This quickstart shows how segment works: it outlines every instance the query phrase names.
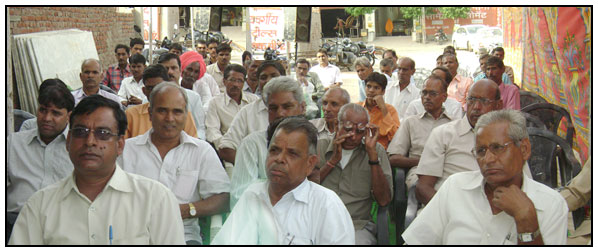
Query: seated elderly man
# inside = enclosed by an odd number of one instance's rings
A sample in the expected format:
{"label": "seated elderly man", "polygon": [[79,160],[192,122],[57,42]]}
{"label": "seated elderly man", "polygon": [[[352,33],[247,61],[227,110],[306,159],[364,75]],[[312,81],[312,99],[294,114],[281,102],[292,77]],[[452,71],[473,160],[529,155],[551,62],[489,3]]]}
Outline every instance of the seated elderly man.
{"label": "seated elderly man", "polygon": [[416,83],[410,80],[415,73],[415,61],[408,57],[404,57],[399,60],[398,69],[398,81],[390,81],[384,93],[384,101],[389,104],[393,105],[398,114],[400,121],[404,120],[406,111],[409,104],[414,100],[419,100],[420,96],[420,89],[416,87]]}
{"label": "seated elderly man", "polygon": [[[235,162],[236,151],[243,138],[253,132],[267,129],[268,125],[268,109],[266,106],[266,101],[263,96],[262,99],[256,100],[242,108],[239,111],[231,123],[229,128],[220,141],[220,146],[215,146],[219,150],[219,154],[222,160],[231,163]],[[277,61],[264,61],[259,67],[256,74],[259,76],[260,90],[264,90],[264,85],[273,78],[286,75],[284,68]]]}
{"label": "seated elderly man", "polygon": [[415,170],[411,167],[417,167],[425,144],[432,130],[436,127],[454,120],[446,111],[443,104],[447,98],[447,83],[439,77],[432,75],[424,82],[423,90],[421,92],[421,102],[426,110],[423,113],[405,118],[398,131],[393,138],[389,145],[388,151],[390,163],[392,167],[398,167],[405,170],[407,175],[406,182],[408,188],[415,184],[417,177]]}
{"label": "seated elderly man", "polygon": [[[150,103],[146,103],[130,108],[125,111],[128,123],[126,132],[125,133],[125,139],[138,136],[143,134],[150,130],[152,126],[150,119],[149,111]],[[144,96],[149,97],[150,94],[154,87],[163,82],[168,80],[167,70],[162,65],[156,64],[148,67],[143,71],[142,79],[144,86],[142,89]],[[185,123],[184,130],[186,133],[193,137],[197,137],[197,131],[192,117],[190,112],[187,112],[187,119]]]}
{"label": "seated elderly man", "polygon": [[382,74],[375,72],[369,75],[365,80],[366,84],[366,94],[367,98],[365,101],[357,103],[367,109],[369,115],[370,123],[377,125],[379,128],[379,135],[378,142],[386,149],[389,143],[392,139],[400,124],[398,114],[393,105],[385,103],[384,96],[387,83],[386,77]]}
{"label": "seated elderly man", "polygon": [[[445,110],[450,117],[454,119],[458,119],[462,118],[464,113],[462,106],[458,101],[453,98],[447,97],[446,101],[443,104]],[[405,117],[415,115],[419,115],[425,111],[423,104],[421,99],[417,99],[412,101],[408,106],[405,112]],[[437,76],[446,81],[446,83],[450,83],[453,79],[449,71],[446,67],[440,66],[432,69],[432,74]]]}
{"label": "seated elderly man", "polygon": [[74,168],[73,174],[34,193],[24,206],[15,224],[9,245],[184,245],[183,225],[175,197],[171,191],[157,181],[123,171],[116,163],[117,157],[122,154],[125,145],[124,134],[127,122],[125,115],[118,103],[98,95],[93,95],[83,99],[74,109],[70,115],[70,128],[66,141],[66,148]]}
{"label": "seated elderly man", "polygon": [[376,227],[371,217],[370,213],[374,200],[380,206],[385,206],[389,204],[392,198],[392,174],[387,155],[383,146],[376,141],[380,134],[378,127],[370,122],[367,110],[358,104],[350,103],[342,107],[338,115],[338,126],[334,139],[325,138],[318,141],[319,173],[321,185],[332,190],[337,193],[347,208],[352,218],[355,230],[355,240],[357,245],[376,245]]}
{"label": "seated elderly man", "polygon": [[565,245],[567,237],[567,204],[558,192],[534,180],[523,172],[524,165],[531,154],[531,146],[527,132],[525,118],[520,112],[513,110],[503,110],[488,113],[479,118],[474,130],[475,138],[475,146],[472,152],[480,168],[476,171],[464,172],[450,176],[437,193],[414,221],[402,235],[406,243],[412,245]]}
{"label": "seated elderly man", "polygon": [[[75,100],[75,105],[77,105],[82,99],[86,97],[94,94],[98,94],[114,101],[120,104],[124,99],[122,99],[117,95],[113,93],[106,91],[102,90],[100,87],[104,72],[102,71],[102,67],[99,61],[95,59],[90,58],[83,61],[81,67],[81,72],[79,76],[82,83],[82,88],[75,90],[71,92]],[[117,84],[120,86],[120,79]],[[123,108],[121,104],[121,109]],[[127,68],[128,70],[128,63]]]}
{"label": "seated elderly man", "polygon": [[198,217],[214,215],[228,210],[229,190],[229,179],[224,170],[214,149],[206,142],[189,136],[182,129],[186,122],[187,108],[187,97],[183,88],[172,82],[164,82],[155,87],[150,94],[150,106],[149,111],[152,124],[152,129],[142,135],[126,140],[124,151],[118,160],[119,165],[126,171],[146,177],[160,182],[170,189],[175,195],[179,203],[180,212],[185,228],[185,239],[188,244],[198,245],[202,243]]}
{"label": "seated elderly man", "polygon": [[221,92],[215,79],[211,75],[207,73],[205,63],[202,56],[198,53],[194,51],[189,51],[184,53],[180,56],[182,73],[181,86],[187,89],[194,91],[200,95],[203,105],[205,111],[207,111],[209,101]]}
{"label": "seated elderly man", "polygon": [[37,120],[33,120],[39,125],[33,129],[8,134],[6,145],[6,234],[7,240],[18,215],[25,203],[35,192],[68,176],[72,173],[73,167],[66,150],[66,139],[68,132],[69,116],[74,107],[74,99],[64,82],[59,79],[47,79],[40,84],[38,100]]}
{"label": "seated elderly man", "polygon": [[337,128],[338,120],[338,112],[342,106],[350,102],[350,96],[346,90],[342,88],[338,87],[334,87],[327,90],[324,95],[322,101],[322,109],[324,114],[323,118],[314,119],[310,120],[314,125],[318,131],[318,139],[327,138],[333,138]]}
{"label": "seated elderly man", "polygon": [[355,72],[356,72],[358,76],[359,98],[359,102],[361,102],[365,101],[366,97],[366,78],[373,72],[373,67],[370,61],[365,57],[360,57],[355,60],[354,64]]}
{"label": "seated elderly man", "polygon": [[[237,152],[231,178],[231,207],[232,209],[248,186],[257,181],[267,179],[265,167],[267,152],[267,130],[260,130],[250,134],[241,142]],[[272,123],[278,119],[290,116],[303,115],[305,111],[305,103],[302,99],[303,95],[302,91],[297,82],[290,77],[278,77],[269,81],[265,86],[263,96],[268,109],[268,122],[271,128]]]}
{"label": "seated elderly man", "polygon": [[318,160],[316,153],[317,132],[314,126],[306,120],[301,118],[287,118],[278,125],[269,144],[267,158],[267,181],[256,183],[250,186],[245,192],[212,243],[219,245],[355,245],[355,238],[350,216],[342,202],[334,192],[306,179],[312,171]]}

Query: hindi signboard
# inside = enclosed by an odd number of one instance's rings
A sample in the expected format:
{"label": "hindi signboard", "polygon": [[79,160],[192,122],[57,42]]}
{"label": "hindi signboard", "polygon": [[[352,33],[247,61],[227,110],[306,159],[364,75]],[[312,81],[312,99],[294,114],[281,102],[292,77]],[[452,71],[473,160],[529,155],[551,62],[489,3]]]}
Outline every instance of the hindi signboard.
{"label": "hindi signboard", "polygon": [[286,44],[284,41],[284,12],[282,7],[258,7],[256,8],[250,8],[250,30],[252,45],[252,50],[256,56],[263,56],[264,52],[268,47],[273,50],[278,50],[280,54],[286,54]]}
{"label": "hindi signboard", "polygon": [[143,38],[145,42],[149,41],[150,27],[150,8],[152,8],[152,32],[152,40],[159,40],[159,28],[158,9],[160,8],[154,7],[143,7]]}

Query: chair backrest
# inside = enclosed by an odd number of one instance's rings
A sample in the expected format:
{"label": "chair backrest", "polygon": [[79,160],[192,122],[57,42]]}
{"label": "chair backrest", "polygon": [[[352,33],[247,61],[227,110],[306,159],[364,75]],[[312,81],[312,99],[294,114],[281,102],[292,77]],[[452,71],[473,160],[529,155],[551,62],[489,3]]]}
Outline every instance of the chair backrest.
{"label": "chair backrest", "polygon": [[547,103],[547,101],[543,98],[535,93],[523,90],[519,90],[520,96],[520,107],[523,108],[529,105],[539,103]]}
{"label": "chair backrest", "polygon": [[526,112],[522,112],[526,120],[526,126],[529,127],[539,128],[542,129],[547,130],[546,124],[543,123],[537,116],[530,114]]}
{"label": "chair backrest", "polygon": [[[580,164],[574,156],[570,145],[551,131],[530,127],[527,128],[531,145],[531,156],[528,161],[529,166],[534,180],[556,189],[565,185],[576,175],[580,172],[581,168]],[[560,182],[558,179],[560,176]]]}
{"label": "chair backrest", "polygon": [[566,134],[565,141],[572,147],[575,131],[569,112],[565,109],[557,105],[548,103],[538,103],[529,105],[521,109],[521,111],[531,114],[539,118],[546,126],[546,128],[556,134],[557,134],[561,121],[565,118]]}
{"label": "chair backrest", "polygon": [[14,117],[14,132],[18,132],[20,129],[23,122],[27,120],[35,117],[34,115],[26,111],[25,111],[18,109],[13,109]]}

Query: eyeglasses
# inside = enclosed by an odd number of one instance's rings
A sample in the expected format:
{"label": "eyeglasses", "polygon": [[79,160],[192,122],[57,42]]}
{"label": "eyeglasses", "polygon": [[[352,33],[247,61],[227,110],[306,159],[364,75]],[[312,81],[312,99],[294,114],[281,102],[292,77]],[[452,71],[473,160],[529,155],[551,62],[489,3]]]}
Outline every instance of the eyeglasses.
{"label": "eyeglasses", "polygon": [[478,103],[476,102],[480,102],[483,105],[488,105],[497,100],[491,100],[486,98],[468,97],[466,99],[468,104],[472,104],[471,105]]}
{"label": "eyeglasses", "polygon": [[365,133],[366,128],[366,124],[361,123],[357,124],[354,123],[349,121],[344,121],[346,122],[341,122],[341,126],[342,125],[344,130],[348,132],[352,132],[354,127],[355,126],[356,126],[355,133],[357,134],[361,134]]}
{"label": "eyeglasses", "polygon": [[111,139],[110,138],[114,136],[118,136],[118,134],[113,134],[110,130],[104,129],[98,129],[92,130],[87,128],[81,127],[75,127],[70,129],[71,135],[76,138],[87,138],[89,134],[93,131],[94,136],[96,140],[106,141]]}
{"label": "eyeglasses", "polygon": [[472,153],[476,158],[480,159],[485,157],[486,155],[487,150],[490,150],[491,154],[492,152],[494,156],[502,154],[507,146],[514,143],[513,141],[504,144],[500,144],[494,143],[487,147],[484,146],[472,149]]}
{"label": "eyeglasses", "polygon": [[433,97],[431,98],[438,96],[439,94],[439,93],[435,91],[431,91],[423,90],[421,92],[420,90],[420,95],[423,97],[427,95],[428,96]]}
{"label": "eyeglasses", "polygon": [[242,79],[238,79],[230,78],[232,79],[227,79],[227,81],[235,83],[242,83],[246,82]]}

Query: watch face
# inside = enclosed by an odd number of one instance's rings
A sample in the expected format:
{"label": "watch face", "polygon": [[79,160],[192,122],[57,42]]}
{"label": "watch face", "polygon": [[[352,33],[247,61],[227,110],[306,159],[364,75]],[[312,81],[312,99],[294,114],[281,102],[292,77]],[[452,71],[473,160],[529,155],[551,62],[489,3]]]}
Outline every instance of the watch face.
{"label": "watch face", "polygon": [[190,214],[193,216],[197,215],[196,214],[196,210],[194,209],[190,209]]}
{"label": "watch face", "polygon": [[529,242],[533,241],[532,233],[525,233],[523,234],[522,235],[522,241],[525,242]]}

